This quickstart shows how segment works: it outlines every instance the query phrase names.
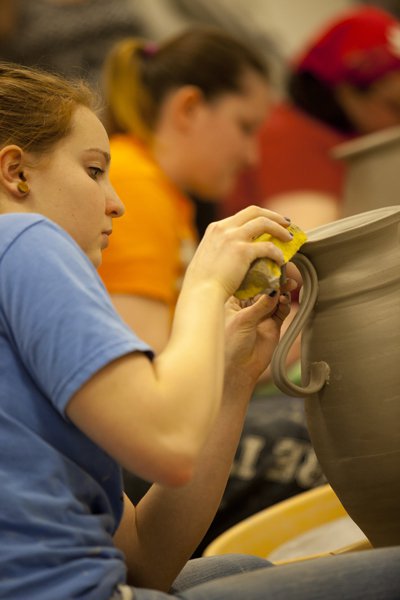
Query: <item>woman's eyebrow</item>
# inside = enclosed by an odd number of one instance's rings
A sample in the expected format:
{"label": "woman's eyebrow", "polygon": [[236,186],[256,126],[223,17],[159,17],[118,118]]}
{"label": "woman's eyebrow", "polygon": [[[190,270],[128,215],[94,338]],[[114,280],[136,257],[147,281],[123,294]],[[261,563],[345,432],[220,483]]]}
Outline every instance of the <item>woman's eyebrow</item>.
{"label": "woman's eyebrow", "polygon": [[110,154],[107,152],[99,148],[90,148],[86,149],[86,152],[96,152],[102,154],[107,164],[109,164],[111,159]]}

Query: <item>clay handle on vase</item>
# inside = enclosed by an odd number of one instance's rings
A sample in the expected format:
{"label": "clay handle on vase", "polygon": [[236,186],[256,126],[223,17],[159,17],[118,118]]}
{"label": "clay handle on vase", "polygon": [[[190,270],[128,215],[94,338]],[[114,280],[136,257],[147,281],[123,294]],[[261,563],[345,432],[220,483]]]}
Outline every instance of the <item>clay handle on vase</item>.
{"label": "clay handle on vase", "polygon": [[286,372],[286,360],[289,350],[299,334],[310,315],[314,307],[318,292],[318,278],[314,267],[311,262],[305,255],[298,253],[292,260],[298,267],[303,278],[302,299],[299,309],[292,322],[283,336],[275,350],[271,363],[271,371],[274,382],[281,391],[288,395],[298,397],[305,397],[317,393],[328,382],[330,370],[329,365],[325,362],[314,362],[310,364],[309,380],[308,384],[303,387],[297,385],[290,380]]}

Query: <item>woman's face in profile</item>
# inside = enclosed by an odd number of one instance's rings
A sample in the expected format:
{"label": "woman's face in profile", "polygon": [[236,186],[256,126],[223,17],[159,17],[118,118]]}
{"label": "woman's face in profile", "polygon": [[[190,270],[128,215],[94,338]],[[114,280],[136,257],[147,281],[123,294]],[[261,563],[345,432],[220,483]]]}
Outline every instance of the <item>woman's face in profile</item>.
{"label": "woman's face in profile", "polygon": [[242,89],[241,93],[226,93],[212,101],[202,100],[202,104],[197,114],[197,119],[192,130],[190,143],[193,160],[192,172],[188,175],[189,190],[204,197],[217,200],[222,199],[231,191],[239,174],[244,168],[254,164],[258,156],[258,131],[265,118],[270,101],[271,93],[269,87],[263,78],[254,72],[249,72],[244,76]]}
{"label": "woman's face in profile", "polygon": [[33,210],[42,214],[52,220],[66,230],[77,243],[96,267],[101,263],[101,251],[106,248],[112,229],[112,219],[123,214],[123,206],[111,185],[108,177],[109,163],[109,140],[104,128],[97,117],[88,108],[79,107],[73,116],[71,132],[57,144],[49,154],[44,156],[31,171],[29,177],[30,193],[28,197]]}
{"label": "woman's face in profile", "polygon": [[341,104],[359,133],[366,134],[385,129],[391,127],[400,125],[400,71],[389,73],[378,80],[365,90],[360,90],[350,86],[342,93],[338,91]]}

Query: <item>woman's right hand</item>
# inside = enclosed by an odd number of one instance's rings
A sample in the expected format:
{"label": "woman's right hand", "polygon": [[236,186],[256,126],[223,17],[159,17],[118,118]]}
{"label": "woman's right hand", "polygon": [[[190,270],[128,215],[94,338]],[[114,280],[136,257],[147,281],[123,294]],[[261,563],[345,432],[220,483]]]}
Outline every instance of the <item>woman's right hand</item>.
{"label": "woman's right hand", "polygon": [[292,235],[286,230],[290,223],[283,217],[277,213],[257,206],[249,206],[232,216],[209,225],[197,250],[187,270],[184,285],[193,285],[210,282],[220,287],[223,291],[225,299],[231,296],[238,288],[252,262],[258,258],[270,258],[280,265],[284,263],[282,252],[271,242],[261,242],[253,243],[254,239],[264,233],[268,233],[284,241],[290,241]]}

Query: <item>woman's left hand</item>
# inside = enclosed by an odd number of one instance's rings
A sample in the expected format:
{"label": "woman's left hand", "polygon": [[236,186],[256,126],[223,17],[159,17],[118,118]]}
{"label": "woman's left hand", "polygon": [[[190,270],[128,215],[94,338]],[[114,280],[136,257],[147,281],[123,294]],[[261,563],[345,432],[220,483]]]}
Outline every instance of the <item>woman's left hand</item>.
{"label": "woman's left hand", "polygon": [[229,383],[232,379],[238,384],[254,386],[259,377],[268,366],[280,336],[280,330],[283,322],[290,312],[290,292],[297,287],[297,282],[291,278],[286,281],[280,293],[273,297],[261,294],[253,300],[251,304],[245,306],[233,296],[226,302],[225,382]]}

